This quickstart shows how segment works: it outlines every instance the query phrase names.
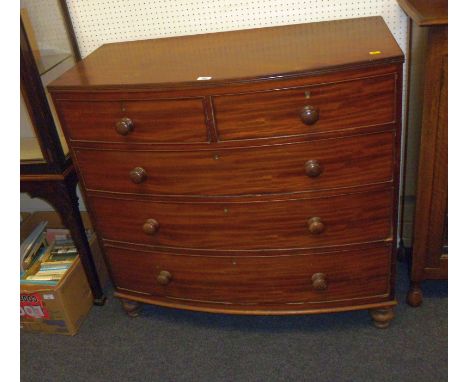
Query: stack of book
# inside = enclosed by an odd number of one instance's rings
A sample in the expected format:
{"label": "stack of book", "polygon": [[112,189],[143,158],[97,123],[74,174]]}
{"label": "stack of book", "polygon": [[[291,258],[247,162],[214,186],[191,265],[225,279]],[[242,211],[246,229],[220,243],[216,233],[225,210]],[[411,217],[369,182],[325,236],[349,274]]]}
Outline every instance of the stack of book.
{"label": "stack of book", "polygon": [[65,242],[61,242],[57,241],[49,248],[48,255],[41,263],[38,271],[34,274],[26,277],[27,280],[38,280],[59,281],[67,270],[70,268],[77,255],[78,255],[76,247],[68,240]]}
{"label": "stack of book", "polygon": [[38,225],[24,241],[21,245],[20,250],[20,274],[22,275],[29,269],[39,260],[43,257],[47,249],[48,245],[46,240],[46,236],[45,229],[47,225],[47,221],[41,221]]}
{"label": "stack of book", "polygon": [[42,263],[40,268],[36,273],[32,275],[26,276],[25,280],[42,281],[51,281],[58,282],[69,268],[72,264],[72,261],[68,264],[63,264],[55,266],[46,265],[46,263]]}
{"label": "stack of book", "polygon": [[[41,222],[31,234],[21,245],[21,278],[20,283],[26,284],[56,285],[72,265],[78,255],[78,251],[70,237],[69,231],[62,229],[45,229],[48,222]],[[91,230],[87,230],[88,239],[91,239],[93,233]]]}

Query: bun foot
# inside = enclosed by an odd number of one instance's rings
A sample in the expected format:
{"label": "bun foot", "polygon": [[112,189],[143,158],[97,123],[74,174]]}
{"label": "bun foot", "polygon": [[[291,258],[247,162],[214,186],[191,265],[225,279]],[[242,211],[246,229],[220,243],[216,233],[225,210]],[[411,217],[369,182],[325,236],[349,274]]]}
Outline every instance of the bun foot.
{"label": "bun foot", "polygon": [[373,323],[375,327],[382,329],[386,328],[389,326],[390,322],[394,317],[395,315],[392,306],[388,308],[387,308],[370,309],[369,312],[373,320]]}
{"label": "bun foot", "polygon": [[423,296],[422,291],[418,284],[413,282],[407,295],[407,304],[413,307],[417,307],[420,306],[423,300]]}
{"label": "bun foot", "polygon": [[139,315],[139,311],[141,307],[141,304],[137,302],[128,300],[121,299],[121,302],[123,310],[131,317],[136,317]]}

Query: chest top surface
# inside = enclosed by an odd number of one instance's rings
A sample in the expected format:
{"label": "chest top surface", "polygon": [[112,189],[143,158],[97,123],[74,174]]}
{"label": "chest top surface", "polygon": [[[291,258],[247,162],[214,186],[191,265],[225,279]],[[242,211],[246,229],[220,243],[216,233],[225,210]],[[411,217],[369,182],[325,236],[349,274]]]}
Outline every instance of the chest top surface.
{"label": "chest top surface", "polygon": [[[403,61],[403,54],[384,21],[381,17],[365,17],[367,18],[349,19],[245,30],[166,38],[107,44],[103,45],[48,86],[50,90],[141,88],[167,88],[181,86],[198,87],[224,83],[285,78],[319,73],[323,71],[330,71]],[[199,80],[200,77],[209,77],[209,80]]]}

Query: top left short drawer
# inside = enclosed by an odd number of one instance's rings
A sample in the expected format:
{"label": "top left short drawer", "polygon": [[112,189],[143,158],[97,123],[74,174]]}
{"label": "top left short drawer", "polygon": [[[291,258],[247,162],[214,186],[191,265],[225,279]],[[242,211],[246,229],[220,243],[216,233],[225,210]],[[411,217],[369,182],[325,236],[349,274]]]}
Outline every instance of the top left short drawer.
{"label": "top left short drawer", "polygon": [[202,99],[196,98],[194,99],[159,100],[152,100],[92,101],[57,100],[56,105],[60,115],[62,123],[71,141],[83,141],[113,143],[203,143],[208,141],[203,103]]}

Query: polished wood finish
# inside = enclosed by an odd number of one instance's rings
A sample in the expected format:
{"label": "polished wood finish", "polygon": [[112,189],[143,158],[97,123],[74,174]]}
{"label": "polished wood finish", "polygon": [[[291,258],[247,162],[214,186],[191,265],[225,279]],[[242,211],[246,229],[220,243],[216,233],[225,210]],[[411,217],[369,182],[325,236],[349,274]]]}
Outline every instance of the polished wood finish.
{"label": "polished wood finish", "polygon": [[384,329],[388,327],[390,323],[390,321],[394,318],[395,314],[392,307],[387,307],[383,308],[375,309],[370,309],[369,312],[373,320],[374,326],[380,329]]}
{"label": "polished wood finish", "polygon": [[[189,301],[194,304],[198,301],[244,305],[252,304],[251,309],[258,309],[262,306],[273,304],[297,304],[296,309],[300,309],[300,304],[307,305],[314,303],[320,305],[335,300],[355,300],[364,301],[376,296],[388,296],[390,290],[388,268],[392,252],[388,246],[382,246],[363,251],[352,250],[329,253],[268,256],[194,256],[179,252],[175,254],[167,254],[163,252],[131,250],[109,246],[105,248],[110,260],[111,268],[117,290],[138,292],[142,294]],[[162,284],[159,280],[162,272],[170,272],[170,282]],[[341,267],[336,267],[337,262]]]}
{"label": "polished wood finish", "polygon": [[[56,90],[63,89],[89,90],[94,89],[149,87],[180,87],[185,85],[202,86],[221,83],[259,79],[271,80],[280,77],[299,75],[321,71],[342,70],[347,68],[366,67],[387,63],[402,62],[402,52],[381,17],[361,18],[235,31],[108,44],[102,46],[71,70],[55,81],[51,88]],[[206,81],[196,81],[201,76],[208,76],[213,79]],[[369,52],[380,50],[381,54],[372,56]]]}
{"label": "polished wood finish", "polygon": [[409,291],[408,291],[406,300],[409,305],[413,307],[417,307],[421,305],[423,300],[423,294],[418,282],[413,282],[410,287]]}
{"label": "polished wood finish", "polygon": [[[178,142],[187,143],[206,142],[208,138],[205,126],[205,117],[202,99],[152,100],[133,100],[131,98],[118,101],[101,101],[103,102],[64,100],[59,102],[58,106],[63,117],[63,123],[70,132],[70,140],[133,143],[149,143],[160,142],[165,143]],[[115,130],[116,124],[120,124],[122,119],[131,121],[132,129],[126,134],[122,134]]]}
{"label": "polished wood finish", "polygon": [[424,279],[443,279],[448,277],[448,255],[445,243],[447,226],[448,184],[448,35],[447,2],[434,1],[430,10],[418,1],[401,3],[411,3],[422,14],[421,18],[410,11],[412,31],[410,43],[414,56],[412,61],[420,60],[424,62],[423,70],[411,72],[410,82],[415,86],[411,89],[410,108],[416,109],[416,117],[412,118],[409,128],[421,129],[419,153],[419,161],[413,235],[413,246],[411,257],[411,286],[406,300],[410,306],[418,306],[423,302],[420,284]]}
{"label": "polished wood finish", "polygon": [[386,308],[390,305],[394,306],[397,304],[396,300],[387,300],[384,302],[377,302],[383,298],[378,298],[369,299],[370,303],[360,304],[357,303],[350,305],[348,300],[340,301],[332,301],[328,303],[323,303],[323,307],[318,308],[317,304],[311,303],[300,308],[295,307],[295,304],[279,305],[269,305],[262,307],[257,310],[251,307],[247,309],[243,306],[227,304],[214,304],[209,302],[197,301],[193,303],[190,301],[177,300],[161,297],[151,296],[130,291],[124,291],[120,290],[115,292],[115,297],[122,299],[131,299],[138,302],[146,304],[152,304],[170,308],[182,309],[199,312],[244,315],[256,315],[260,316],[279,315],[293,315],[316,314],[333,313],[350,311],[382,308]]}
{"label": "polished wood finish", "polygon": [[[168,247],[210,249],[237,249],[242,250],[287,248],[309,248],[387,240],[391,238],[393,213],[391,206],[393,197],[393,190],[386,188],[368,193],[348,194],[322,198],[286,199],[281,201],[221,202],[192,202],[188,203],[116,198],[93,196],[88,198],[88,204],[96,215],[100,217],[97,223],[101,236],[105,239]],[[159,231],[154,235],[146,235],[140,227],[149,217],[159,221]],[[320,217],[320,221],[309,221],[314,217]]]}
{"label": "polished wood finish", "polygon": [[[105,45],[50,86],[77,165],[93,219],[102,241],[117,291],[115,295],[121,299],[208,312],[244,314],[294,314],[366,309],[382,309],[394,305],[395,247],[399,172],[402,53],[380,17],[369,18]],[[123,118],[130,118],[134,129],[121,136],[114,127]],[[128,175],[139,167],[147,177],[137,184]],[[146,64],[159,70],[142,70],[143,59]],[[197,76],[212,76],[212,80],[198,81]],[[382,55],[369,55],[378,48]]]}
{"label": "polished wood finish", "polygon": [[[79,147],[75,149],[76,160],[82,170],[85,187],[89,190],[94,190],[123,193],[166,195],[240,195],[295,192],[353,186],[365,184],[391,182],[393,178],[394,143],[394,131],[337,139],[315,140],[291,144],[247,147],[236,149],[213,148],[209,150],[186,151],[94,150]],[[305,163],[312,158],[320,163],[321,173],[320,177],[310,178],[304,169]],[[140,169],[133,182],[128,179],[128,172],[134,168],[143,168],[148,177],[144,182],[140,180]],[[107,174],[114,174],[111,178]]]}
{"label": "polished wood finish", "polygon": [[448,0],[397,0],[399,4],[408,16],[419,26],[427,26],[448,25]]}
{"label": "polished wood finish", "polygon": [[[305,135],[311,132],[320,133],[342,129],[380,124],[391,123],[395,122],[395,73],[387,75],[319,85],[301,87],[288,90],[280,90],[274,89],[269,91],[213,97],[218,136],[221,141],[230,140],[265,138],[275,136],[284,136]],[[313,106],[308,105],[313,99]]]}

